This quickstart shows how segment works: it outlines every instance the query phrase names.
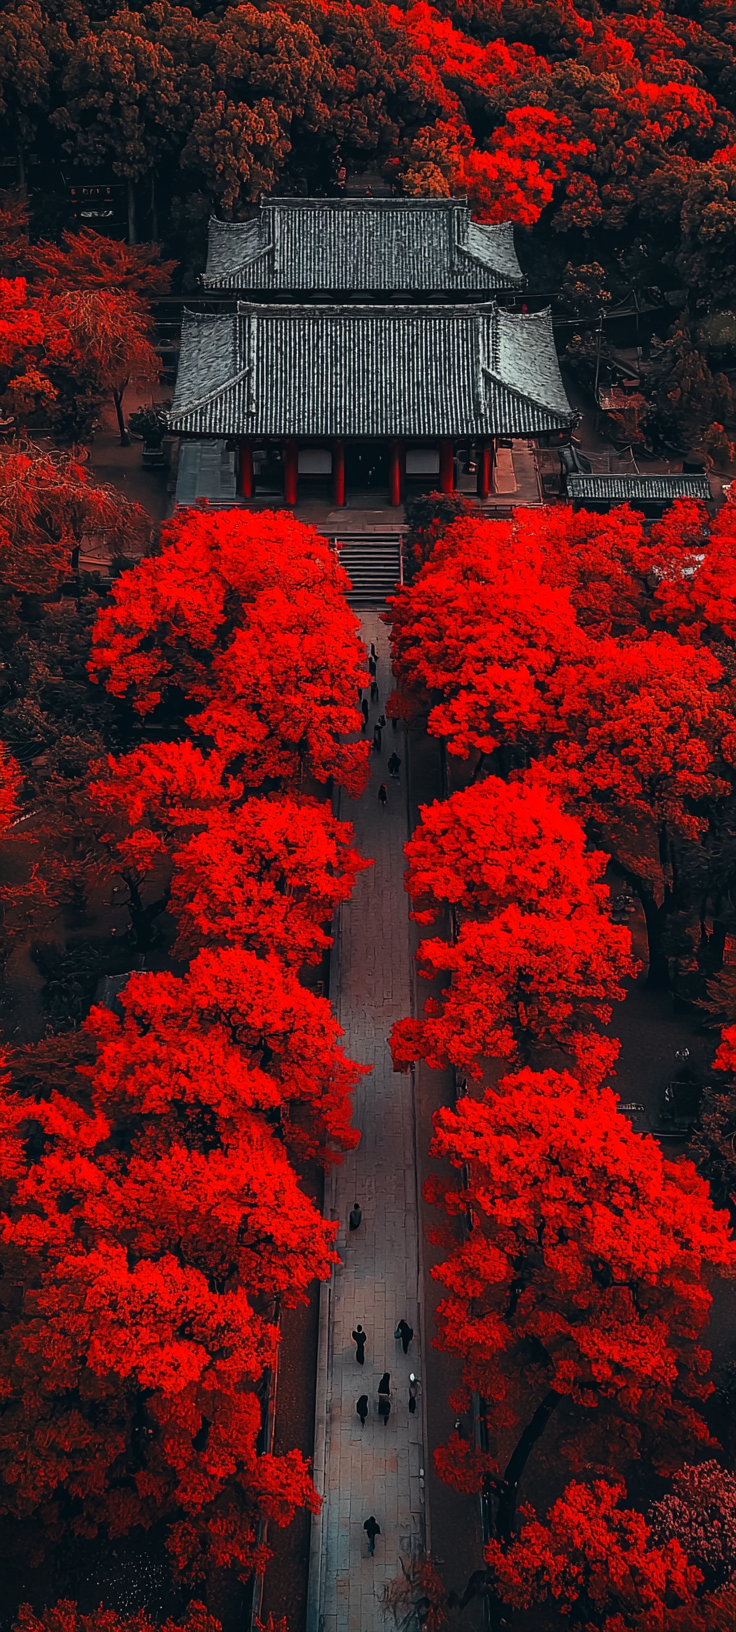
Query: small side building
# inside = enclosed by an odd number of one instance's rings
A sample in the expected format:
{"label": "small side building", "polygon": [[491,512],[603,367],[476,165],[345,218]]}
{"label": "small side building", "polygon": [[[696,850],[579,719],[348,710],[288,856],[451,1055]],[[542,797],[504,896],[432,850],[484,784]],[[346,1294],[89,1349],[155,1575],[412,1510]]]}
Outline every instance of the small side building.
{"label": "small side building", "polygon": [[712,497],[709,479],[706,474],[664,473],[647,474],[599,474],[568,473],[565,479],[566,494],[575,509],[606,512],[616,505],[626,503],[650,517],[660,517],[674,500],[687,499],[710,504]]}

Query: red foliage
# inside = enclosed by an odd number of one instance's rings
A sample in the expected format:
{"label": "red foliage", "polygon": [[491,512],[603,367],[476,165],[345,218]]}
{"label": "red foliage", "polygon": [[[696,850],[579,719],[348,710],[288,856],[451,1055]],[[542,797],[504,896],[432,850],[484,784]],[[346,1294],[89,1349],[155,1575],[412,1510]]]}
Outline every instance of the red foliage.
{"label": "red foliage", "polygon": [[175,261],[162,261],[158,244],[130,245],[88,229],[82,229],[79,233],[63,232],[61,244],[43,242],[35,246],[27,258],[37,277],[47,292],[62,293],[69,290],[94,289],[127,293],[145,299],[169,292],[171,275],[175,268]]}
{"label": "red foliage", "polygon": [[586,849],[583,827],[541,789],[521,783],[506,783],[492,776],[477,784],[452,794],[447,800],[421,807],[421,821],[405,849],[409,865],[405,882],[414,906],[413,916],[419,923],[432,923],[447,904],[464,913],[483,916],[517,902],[562,918],[578,907],[606,903],[607,891],[598,883],[608,858]]}
{"label": "red foliage", "polygon": [[166,1518],[170,1550],[179,1568],[195,1579],[214,1562],[236,1564],[246,1574],[266,1558],[255,1537],[260,1515],[285,1525],[297,1507],[316,1503],[306,1465],[297,1451],[280,1457],[256,1453],[262,1411],[252,1386],[272,1360],[277,1336],[270,1301],[277,1296],[286,1307],[305,1300],[312,1277],[330,1274],[334,1234],[299,1187],[284,1145],[303,1153],[354,1144],[347,1097],[360,1071],[343,1057],[328,1004],[308,994],[276,960],[235,950],[201,953],[184,980],[170,975],[132,975],[124,993],[125,1021],[95,1009],[88,1026],[98,1039],[98,1058],[69,1093],[45,1085],[33,1095],[6,1090],[2,1104],[3,1251],[26,1283],[21,1317],[3,1334],[0,1380],[5,1402],[2,1459],[5,1511],[19,1517],[36,1514],[57,1537],[67,1528],[90,1536],[102,1525],[113,1535]]}
{"label": "red foliage", "polygon": [[613,1465],[621,1445],[626,1459],[639,1448],[662,1466],[673,1440],[708,1437],[692,1405],[709,1394],[708,1353],[699,1345],[711,1302],[704,1280],[710,1272],[733,1272],[736,1254],[726,1215],[714,1212],[706,1185],[689,1162],[666,1162],[655,1140],[635,1134],[608,1088],[593,1095],[567,1074],[523,1072],[506,1078],[480,1101],[466,1098],[436,1113],[432,1154],[464,1171],[458,1189],[435,1177],[427,1184],[427,1196],[451,1218],[471,1212],[472,1226],[466,1239],[432,1272],[449,1293],[438,1309],[438,1346],[463,1358],[464,1386],[493,1402],[496,1433],[512,1430],[530,1414],[543,1395],[550,1410],[562,1396],[576,1406],[576,1431],[567,1448],[580,1463]]}
{"label": "red foliage", "polygon": [[13,820],[18,811],[17,796],[22,774],[19,767],[13,757],[4,749],[0,746],[0,835],[4,832]]}
{"label": "red foliage", "polygon": [[79,548],[85,537],[102,535],[122,553],[126,545],[142,544],[150,532],[150,524],[142,507],[125,499],[114,487],[90,481],[84,468],[71,456],[34,449],[30,454],[9,448],[0,449],[0,570],[5,585],[22,593],[53,591],[78,558]]}
{"label": "red foliage", "polygon": [[499,742],[537,741],[547,725],[546,689],[557,666],[587,656],[587,642],[577,624],[569,592],[544,583],[542,556],[531,540],[518,552],[510,548],[513,536],[507,523],[460,519],[449,527],[413,583],[391,599],[393,652],[401,705],[404,693],[436,704],[429,713],[429,731],[446,738],[449,752],[466,757],[473,747],[490,754]]}
{"label": "red foliage", "polygon": [[211,1617],[203,1604],[196,1602],[190,1603],[182,1621],[152,1622],[146,1613],[138,1613],[124,1619],[115,1612],[101,1609],[86,1615],[80,1612],[75,1601],[62,1600],[38,1615],[26,1604],[20,1605],[14,1626],[15,1632],[221,1632],[220,1622]]}
{"label": "red foliage", "polygon": [[640,1513],[621,1508],[626,1486],[596,1482],[593,1486],[571,1483],[541,1523],[532,1509],[525,1509],[520,1534],[505,1552],[494,1540],[484,1549],[493,1584],[502,1600],[520,1610],[552,1600],[566,1616],[581,1602],[604,1632],[624,1632],[644,1627],[664,1629],[668,1624],[666,1608],[692,1601],[703,1575],[689,1564],[680,1543],[674,1539],[659,1547],[652,1544],[651,1530]]}
{"label": "red foliage", "polygon": [[305,772],[324,783],[332,776],[354,795],[362,791],[367,773],[367,743],[342,741],[361,724],[355,704],[358,685],[365,682],[363,649],[357,639],[357,620],[344,601],[347,580],[330,548],[313,531],[285,514],[229,512],[208,514],[189,510],[169,524],[162,554],[116,581],[112,606],[98,621],[90,670],[114,695],[130,697],[139,713],[150,712],[174,683],[197,708],[187,719],[191,730],[213,740],[225,759],[237,758],[243,780],[256,787],[271,779],[295,783]]}
{"label": "red foliage", "polygon": [[133,831],[117,845],[123,862],[145,872],[154,857],[165,851],[173,858],[173,880],[169,909],[179,922],[178,952],[189,953],[210,942],[233,942],[254,950],[271,950],[290,963],[317,962],[332,940],[325,930],[338,903],[349,898],[358,872],[368,865],[351,845],[351,825],[336,820],[327,806],[305,796],[252,797],[242,803],[243,784],[224,776],[221,755],[206,756],[186,742],[152,746],[108,763],[108,778],[92,785],[92,794],[108,813],[123,812]]}
{"label": "red foliage", "polygon": [[416,916],[429,923],[445,901],[473,917],[462,922],[455,943],[425,939],[418,954],[422,971],[428,978],[448,972],[453,978],[441,997],[426,1001],[423,1018],[399,1021],[391,1034],[394,1063],[400,1070],[419,1057],[438,1069],[449,1062],[482,1079],[484,1058],[496,1057],[528,1064],[535,1048],[570,1047],[586,1080],[595,1080],[614,1064],[617,1046],[598,1036],[590,1021],[609,1022],[612,1001],[624,998],[623,978],[634,973],[628,930],[613,926],[605,910],[607,892],[598,882],[605,858],[598,854],[584,855],[584,830],[551,799],[532,789],[491,778],[424,811],[425,822],[407,848],[409,892],[429,905]]}
{"label": "red foliage", "polygon": [[588,662],[563,671],[550,681],[549,704],[556,709],[560,733],[553,752],[539,769],[540,780],[574,805],[584,819],[593,818],[606,832],[620,824],[681,833],[693,840],[707,828],[702,801],[714,801],[728,792],[729,784],[717,775],[716,764],[721,748],[736,747],[728,697],[718,693],[724,670],[708,648],[694,649],[667,635],[654,634],[647,640],[628,644],[605,637],[597,642]]}
{"label": "red foliage", "polygon": [[121,1024],[104,1009],[93,1009],[89,1023],[104,1044],[95,1080],[105,1103],[127,1119],[130,1114],[174,1116],[177,1105],[229,1119],[247,1107],[269,1112],[292,1104],[300,1119],[289,1123],[284,1136],[304,1154],[327,1153],[330,1145],[351,1149],[359,1136],[351,1129],[349,1097],[364,1069],[348,1060],[339,1046],[340,1031],[327,1001],[305,990],[274,956],[263,958],[235,947],[200,953],[183,979],[170,974],[132,975],[125,989],[125,1021]]}
{"label": "red foliage", "polygon": [[[599,911],[578,910],[566,918],[544,913],[525,912],[511,905],[487,924],[465,923],[454,946],[440,940],[423,941],[419,954],[421,972],[428,979],[448,972],[453,979],[441,999],[430,998],[424,1005],[424,1019],[398,1021],[392,1032],[392,1047],[395,1069],[404,1069],[419,1057],[438,1070],[452,1063],[479,1080],[483,1078],[483,1061],[494,1057],[526,1064],[538,1049],[561,1046],[570,1050],[584,1070],[590,1067],[590,1036],[598,1037],[592,1021],[608,1024],[612,1015],[611,1002],[625,998],[624,978],[637,972],[631,956],[629,931],[615,926]],[[610,1068],[619,1049],[602,1038],[596,1041],[596,1068],[600,1051]]]}

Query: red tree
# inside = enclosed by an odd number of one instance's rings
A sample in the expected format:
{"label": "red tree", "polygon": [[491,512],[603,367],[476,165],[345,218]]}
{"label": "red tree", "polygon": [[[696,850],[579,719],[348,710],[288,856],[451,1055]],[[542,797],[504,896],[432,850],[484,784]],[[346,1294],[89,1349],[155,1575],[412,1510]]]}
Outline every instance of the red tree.
{"label": "red tree", "polygon": [[569,590],[548,585],[543,580],[541,553],[533,544],[518,553],[510,549],[510,529],[507,523],[460,519],[449,527],[413,583],[390,600],[394,665],[399,689],[390,706],[394,713],[430,704],[429,733],[446,737],[448,751],[466,758],[473,749],[490,755],[500,743],[517,743],[535,751],[549,724],[546,697],[550,676],[559,664],[588,658],[588,642],[577,624]]}
{"label": "red tree", "polygon": [[148,713],[174,685],[198,708],[187,719],[191,731],[213,739],[225,759],[237,758],[244,780],[257,787],[269,780],[294,783],[306,772],[322,783],[333,777],[355,795],[362,790],[367,772],[367,745],[342,740],[361,723],[355,704],[358,687],[365,682],[363,650],[357,639],[357,620],[344,599],[348,581],[326,543],[316,533],[285,514],[205,513],[189,511],[169,525],[162,554],[116,582],[112,607],[99,618],[90,670],[114,695],[130,697],[139,713]]}
{"label": "red tree", "polygon": [[221,1624],[210,1615],[202,1603],[190,1602],[183,1620],[176,1622],[169,1619],[164,1623],[151,1621],[147,1613],[142,1612],[123,1619],[117,1612],[100,1609],[90,1614],[82,1614],[74,1601],[62,1600],[38,1615],[26,1604],[20,1605],[14,1626],[15,1632],[221,1632]]}
{"label": "red tree", "polygon": [[155,745],[107,763],[108,777],[92,785],[93,797],[110,814],[123,813],[132,829],[117,845],[123,877],[133,869],[142,874],[162,854],[172,857],[173,875],[168,909],[179,921],[178,951],[187,954],[210,942],[234,942],[242,946],[274,952],[290,963],[317,962],[332,940],[325,928],[339,902],[348,899],[359,871],[368,865],[351,845],[352,826],[336,820],[328,807],[311,798],[274,795],[242,801],[243,784],[224,776],[221,755],[206,756],[185,743]]}
{"label": "red tree", "polygon": [[603,854],[586,850],[584,828],[541,789],[519,782],[508,784],[493,776],[451,795],[448,799],[420,807],[422,820],[407,845],[406,886],[414,906],[413,916],[419,923],[431,923],[448,904],[461,913],[483,918],[513,903],[544,910],[554,917],[564,917],[580,906],[590,909],[606,902],[607,892],[599,881],[607,860]]}
{"label": "red tree", "polygon": [[114,487],[90,481],[84,468],[71,456],[34,449],[30,453],[18,452],[12,447],[0,449],[0,575],[9,589],[26,593],[52,593],[69,571],[77,568],[80,546],[86,537],[103,535],[121,553],[131,545],[142,547],[150,532],[150,524],[142,507],[125,499]]}
{"label": "red tree", "polygon": [[125,1022],[102,1010],[94,1010],[89,1025],[98,1038],[98,1058],[66,1092],[55,1091],[53,1075],[34,1084],[25,1061],[22,1086],[2,1098],[2,1173],[7,1201],[0,1225],[9,1273],[26,1285],[21,1315],[3,1334],[0,1355],[5,1404],[2,1456],[6,1513],[39,1518],[57,1537],[67,1528],[88,1536],[102,1526],[110,1535],[166,1519],[169,1548],[179,1569],[194,1579],[212,1563],[234,1563],[246,1574],[268,1556],[256,1543],[259,1517],[286,1524],[297,1507],[316,1505],[307,1467],[297,1451],[279,1457],[257,1454],[262,1412],[253,1387],[272,1360],[278,1334],[273,1322],[274,1296],[287,1306],[305,1300],[311,1280],[331,1272],[334,1232],[299,1188],[284,1145],[306,1153],[354,1144],[347,1097],[359,1074],[337,1047],[338,1030],[325,1001],[308,995],[276,960],[232,950],[199,955],[188,976],[132,976],[124,994]]}
{"label": "red tree", "polygon": [[419,921],[431,922],[441,904],[452,902],[462,919],[455,943],[426,939],[417,954],[426,977],[449,973],[452,981],[440,998],[429,998],[422,1018],[399,1021],[391,1034],[394,1062],[400,1070],[419,1057],[438,1069],[450,1062],[481,1079],[484,1059],[496,1057],[529,1064],[536,1048],[570,1047],[586,1079],[600,1077],[614,1062],[618,1047],[595,1033],[591,1022],[610,1022],[612,1001],[624,998],[623,978],[634,973],[629,933],[612,925],[605,911],[606,891],[598,882],[605,857],[584,854],[584,830],[549,797],[491,778],[425,811],[425,822],[408,846],[408,889],[423,907]]}
{"label": "red tree", "polygon": [[48,292],[63,293],[70,290],[95,289],[120,292],[146,299],[169,292],[171,275],[177,264],[173,261],[161,261],[160,245],[154,244],[130,245],[88,229],[82,229],[79,233],[63,232],[60,244],[43,241],[34,247],[29,257],[37,278]]}
{"label": "red tree", "polygon": [[494,1540],[484,1550],[494,1587],[503,1601],[520,1609],[551,1601],[567,1616],[609,1632],[668,1627],[666,1606],[691,1603],[703,1578],[699,1570],[688,1564],[686,1553],[675,1538],[658,1547],[652,1543],[651,1530],[640,1513],[621,1507],[626,1494],[625,1485],[596,1482],[593,1486],[571,1483],[541,1523],[532,1509],[524,1509],[520,1534],[506,1551]]}
{"label": "red tree", "polygon": [[488,924],[464,924],[454,946],[439,940],[423,941],[419,954],[421,973],[427,978],[450,973],[451,983],[440,999],[430,998],[424,1005],[424,1018],[399,1020],[391,1033],[395,1069],[406,1069],[412,1061],[422,1058],[438,1070],[451,1063],[481,1081],[484,1061],[494,1058],[529,1064],[541,1050],[562,1048],[571,1051],[580,1072],[596,1078],[614,1063],[619,1045],[599,1036],[595,1021],[608,1025],[612,1015],[611,1001],[622,1001],[626,994],[623,979],[637,972],[631,956],[629,931],[612,925],[600,912],[579,911],[565,918],[508,907]]}
{"label": "red tree", "polygon": [[17,795],[21,779],[21,771],[13,757],[0,746],[0,835],[6,830],[18,812]]}
{"label": "red tree", "polygon": [[[675,1445],[708,1438],[694,1405],[712,1391],[706,1375],[710,1357],[700,1344],[711,1301],[704,1280],[713,1271],[733,1272],[736,1254],[725,1215],[714,1212],[706,1186],[689,1162],[666,1163],[655,1141],[634,1132],[607,1088],[594,1095],[565,1073],[523,1071],[504,1080],[480,1102],[466,1098],[436,1114],[432,1153],[465,1173],[458,1189],[434,1177],[426,1193],[451,1219],[470,1212],[473,1224],[465,1241],[433,1273],[449,1292],[438,1310],[438,1346],[463,1358],[463,1401],[475,1390],[492,1402],[498,1453],[506,1447],[506,1467],[494,1484],[499,1496],[498,1534],[510,1537],[517,1486],[532,1450],[562,1399],[572,1408],[574,1426],[566,1438],[568,1453],[582,1466],[609,1468],[639,1452],[663,1468]],[[479,1489],[483,1469],[467,1469],[452,1440],[437,1457],[444,1476]],[[487,1478],[496,1472],[496,1453],[486,1457]]]}

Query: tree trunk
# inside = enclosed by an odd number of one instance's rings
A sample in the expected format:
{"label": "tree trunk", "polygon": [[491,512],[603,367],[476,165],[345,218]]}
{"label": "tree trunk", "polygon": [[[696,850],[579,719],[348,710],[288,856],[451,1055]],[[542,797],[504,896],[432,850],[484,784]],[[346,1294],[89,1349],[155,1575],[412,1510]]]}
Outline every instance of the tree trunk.
{"label": "tree trunk", "polygon": [[644,911],[647,931],[649,958],[649,965],[646,983],[647,989],[653,991],[663,991],[669,988],[669,965],[668,960],[662,948],[662,939],[668,916],[668,905],[666,896],[661,905],[657,905],[653,895],[639,883],[636,887]]}
{"label": "tree trunk", "polygon": [[118,425],[120,436],[120,445],[126,447],[130,446],[130,440],[125,425],[122,409],[122,405],[124,390],[124,386],[113,390],[113,397]]}
{"label": "tree trunk", "polygon": [[131,246],[137,244],[136,218],[136,204],[134,183],[129,176],[126,180],[127,202],[128,234],[128,241]]}
{"label": "tree trunk", "polygon": [[150,230],[151,241],[158,241],[158,227],[156,197],[156,181],[155,172],[151,172],[151,187],[150,210],[151,217]]}
{"label": "tree trunk", "polygon": [[519,1483],[532,1450],[545,1430],[552,1415],[563,1396],[552,1388],[547,1394],[535,1411],[532,1418],[523,1431],[505,1469],[496,1519],[496,1528],[499,1539],[507,1545],[511,1540],[514,1526]]}

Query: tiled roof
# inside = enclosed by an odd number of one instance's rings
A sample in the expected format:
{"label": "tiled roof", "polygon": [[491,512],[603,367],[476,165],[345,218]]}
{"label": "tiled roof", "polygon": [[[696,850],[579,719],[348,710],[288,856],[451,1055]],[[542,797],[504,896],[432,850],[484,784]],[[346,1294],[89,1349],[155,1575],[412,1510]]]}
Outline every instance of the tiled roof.
{"label": "tiled roof", "polygon": [[203,281],[206,288],[266,292],[402,292],[415,299],[424,292],[480,292],[522,287],[524,282],[514,248],[511,224],[489,225],[473,222],[465,200],[390,198],[264,199],[257,219],[239,224],[210,219],[208,259]]}
{"label": "tiled roof", "polygon": [[237,314],[222,317],[184,313],[179,371],[169,425],[183,434],[226,437],[236,435],[383,437],[525,435],[571,427],[574,418],[560,377],[549,312],[516,315],[492,305],[456,307],[261,306],[241,304]]}
{"label": "tiled roof", "polygon": [[584,500],[609,500],[619,502],[660,502],[684,498],[708,502],[712,497],[709,479],[705,474],[660,473],[656,474],[575,474],[566,476],[566,490],[569,498]]}

